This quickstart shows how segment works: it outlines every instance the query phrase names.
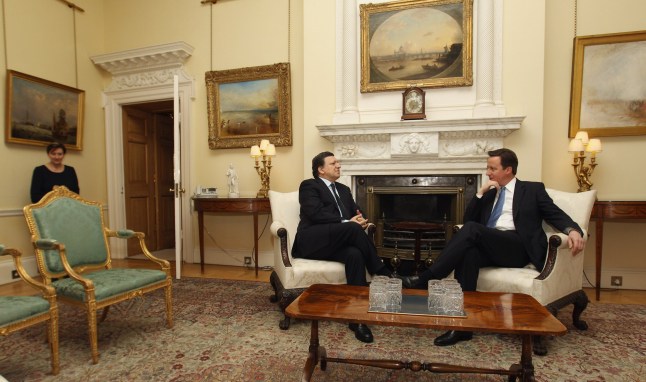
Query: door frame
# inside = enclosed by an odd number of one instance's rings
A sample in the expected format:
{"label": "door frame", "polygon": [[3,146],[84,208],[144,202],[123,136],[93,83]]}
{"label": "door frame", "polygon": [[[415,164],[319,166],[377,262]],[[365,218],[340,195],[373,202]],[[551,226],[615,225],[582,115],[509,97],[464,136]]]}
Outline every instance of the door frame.
{"label": "door frame", "polygon": [[[120,88],[116,90],[107,90],[103,92],[103,104],[105,112],[106,154],[106,168],[108,199],[108,209],[109,225],[114,229],[127,229],[126,220],[124,189],[123,130],[123,105],[173,99],[173,75],[177,74],[179,78],[179,96],[181,131],[181,161],[182,186],[184,190],[192,190],[193,166],[190,161],[191,143],[190,135],[191,129],[190,119],[192,100],[194,96],[194,80],[180,69],[170,70],[169,80],[162,83],[145,84],[135,88]],[[181,246],[184,261],[193,262],[193,236],[190,194],[184,193],[181,201],[182,205],[182,213],[181,220],[183,229]],[[114,258],[125,258],[127,254],[126,243],[122,240],[112,239],[111,245],[114,251]]]}

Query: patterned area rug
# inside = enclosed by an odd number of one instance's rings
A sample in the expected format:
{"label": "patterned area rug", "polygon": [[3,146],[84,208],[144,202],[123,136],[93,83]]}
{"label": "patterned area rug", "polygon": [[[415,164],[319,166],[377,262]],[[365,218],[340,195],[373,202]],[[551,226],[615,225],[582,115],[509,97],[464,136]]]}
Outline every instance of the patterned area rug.
{"label": "patterned area rug", "polygon": [[[299,381],[307,355],[310,322],[294,321],[288,331],[279,330],[278,321],[282,316],[277,306],[268,301],[272,289],[267,283],[189,278],[174,282],[175,326],[171,331],[165,327],[163,296],[159,291],[131,303],[126,302],[112,308],[107,320],[99,325],[99,364],[92,365],[84,313],[61,304],[60,335],[61,371],[58,377],[50,376],[50,362],[43,328],[31,328],[0,339],[0,374],[11,382],[24,381]],[[646,372],[646,306],[591,304],[582,316],[591,327],[586,331],[575,330],[571,323],[571,310],[565,309],[559,313],[559,318],[571,331],[566,336],[548,339],[548,356],[533,358],[537,381],[642,381]],[[326,346],[329,357],[377,358],[450,363],[480,367],[506,368],[520,360],[520,339],[510,335],[476,334],[473,340],[445,348],[433,346],[432,340],[440,331],[390,327],[372,327],[376,342],[369,344],[358,342],[345,324],[321,322],[319,328],[321,345]],[[326,371],[316,370],[312,379],[318,381],[504,381],[502,376],[451,374],[433,374],[425,371],[393,370],[329,363]]]}

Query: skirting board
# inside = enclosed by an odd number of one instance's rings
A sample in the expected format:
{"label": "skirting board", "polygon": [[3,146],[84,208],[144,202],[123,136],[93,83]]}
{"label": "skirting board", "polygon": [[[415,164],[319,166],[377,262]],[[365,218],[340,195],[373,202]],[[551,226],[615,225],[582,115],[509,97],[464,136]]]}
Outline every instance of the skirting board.
{"label": "skirting board", "polygon": [[[14,262],[9,259],[11,261],[3,261],[0,265],[0,285],[1,285],[17,281],[21,279],[12,279],[11,274],[13,270],[15,270]],[[33,276],[37,276],[38,274],[37,266],[35,257],[22,257],[22,263],[29,275]]]}
{"label": "skirting board", "polygon": [[[642,290],[646,290],[646,269],[624,268],[601,268],[601,288],[620,289]],[[595,267],[591,266],[592,267],[585,267],[584,270],[583,287],[589,287],[594,288],[595,278]],[[611,285],[611,276],[621,276],[623,280],[622,286],[617,286]]]}
{"label": "skirting board", "polygon": [[[232,266],[244,266],[244,257],[251,257],[253,266],[253,257],[254,255],[252,250],[211,250],[207,248],[205,251],[205,264],[227,265]],[[260,251],[258,255],[258,262],[260,268],[267,266],[273,266],[273,258],[274,254],[273,251]],[[193,255],[193,263],[198,264],[200,263],[200,254],[198,248]]]}

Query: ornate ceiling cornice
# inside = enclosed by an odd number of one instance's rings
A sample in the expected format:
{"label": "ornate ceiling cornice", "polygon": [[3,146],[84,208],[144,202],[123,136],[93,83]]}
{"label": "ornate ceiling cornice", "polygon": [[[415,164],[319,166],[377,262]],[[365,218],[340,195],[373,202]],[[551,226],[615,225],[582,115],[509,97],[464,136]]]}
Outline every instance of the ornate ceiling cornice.
{"label": "ornate ceiling cornice", "polygon": [[91,59],[94,63],[110,73],[114,76],[135,73],[157,71],[162,69],[177,68],[181,67],[187,59],[191,56],[194,49],[192,46],[181,41],[172,43],[164,44],[100,55],[92,56]]}

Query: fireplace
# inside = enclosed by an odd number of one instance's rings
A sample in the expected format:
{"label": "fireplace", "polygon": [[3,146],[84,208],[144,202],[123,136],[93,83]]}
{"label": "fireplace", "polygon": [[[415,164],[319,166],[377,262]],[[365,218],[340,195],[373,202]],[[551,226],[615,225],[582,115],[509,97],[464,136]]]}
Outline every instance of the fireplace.
{"label": "fireplace", "polygon": [[390,176],[369,175],[353,177],[357,203],[364,209],[364,213],[377,227],[375,240],[380,258],[394,258],[396,253],[401,260],[414,260],[415,250],[420,251],[420,259],[436,258],[445,246],[446,242],[451,236],[452,229],[455,224],[461,224],[466,204],[477,192],[478,175],[451,175],[423,176],[403,175]]}

